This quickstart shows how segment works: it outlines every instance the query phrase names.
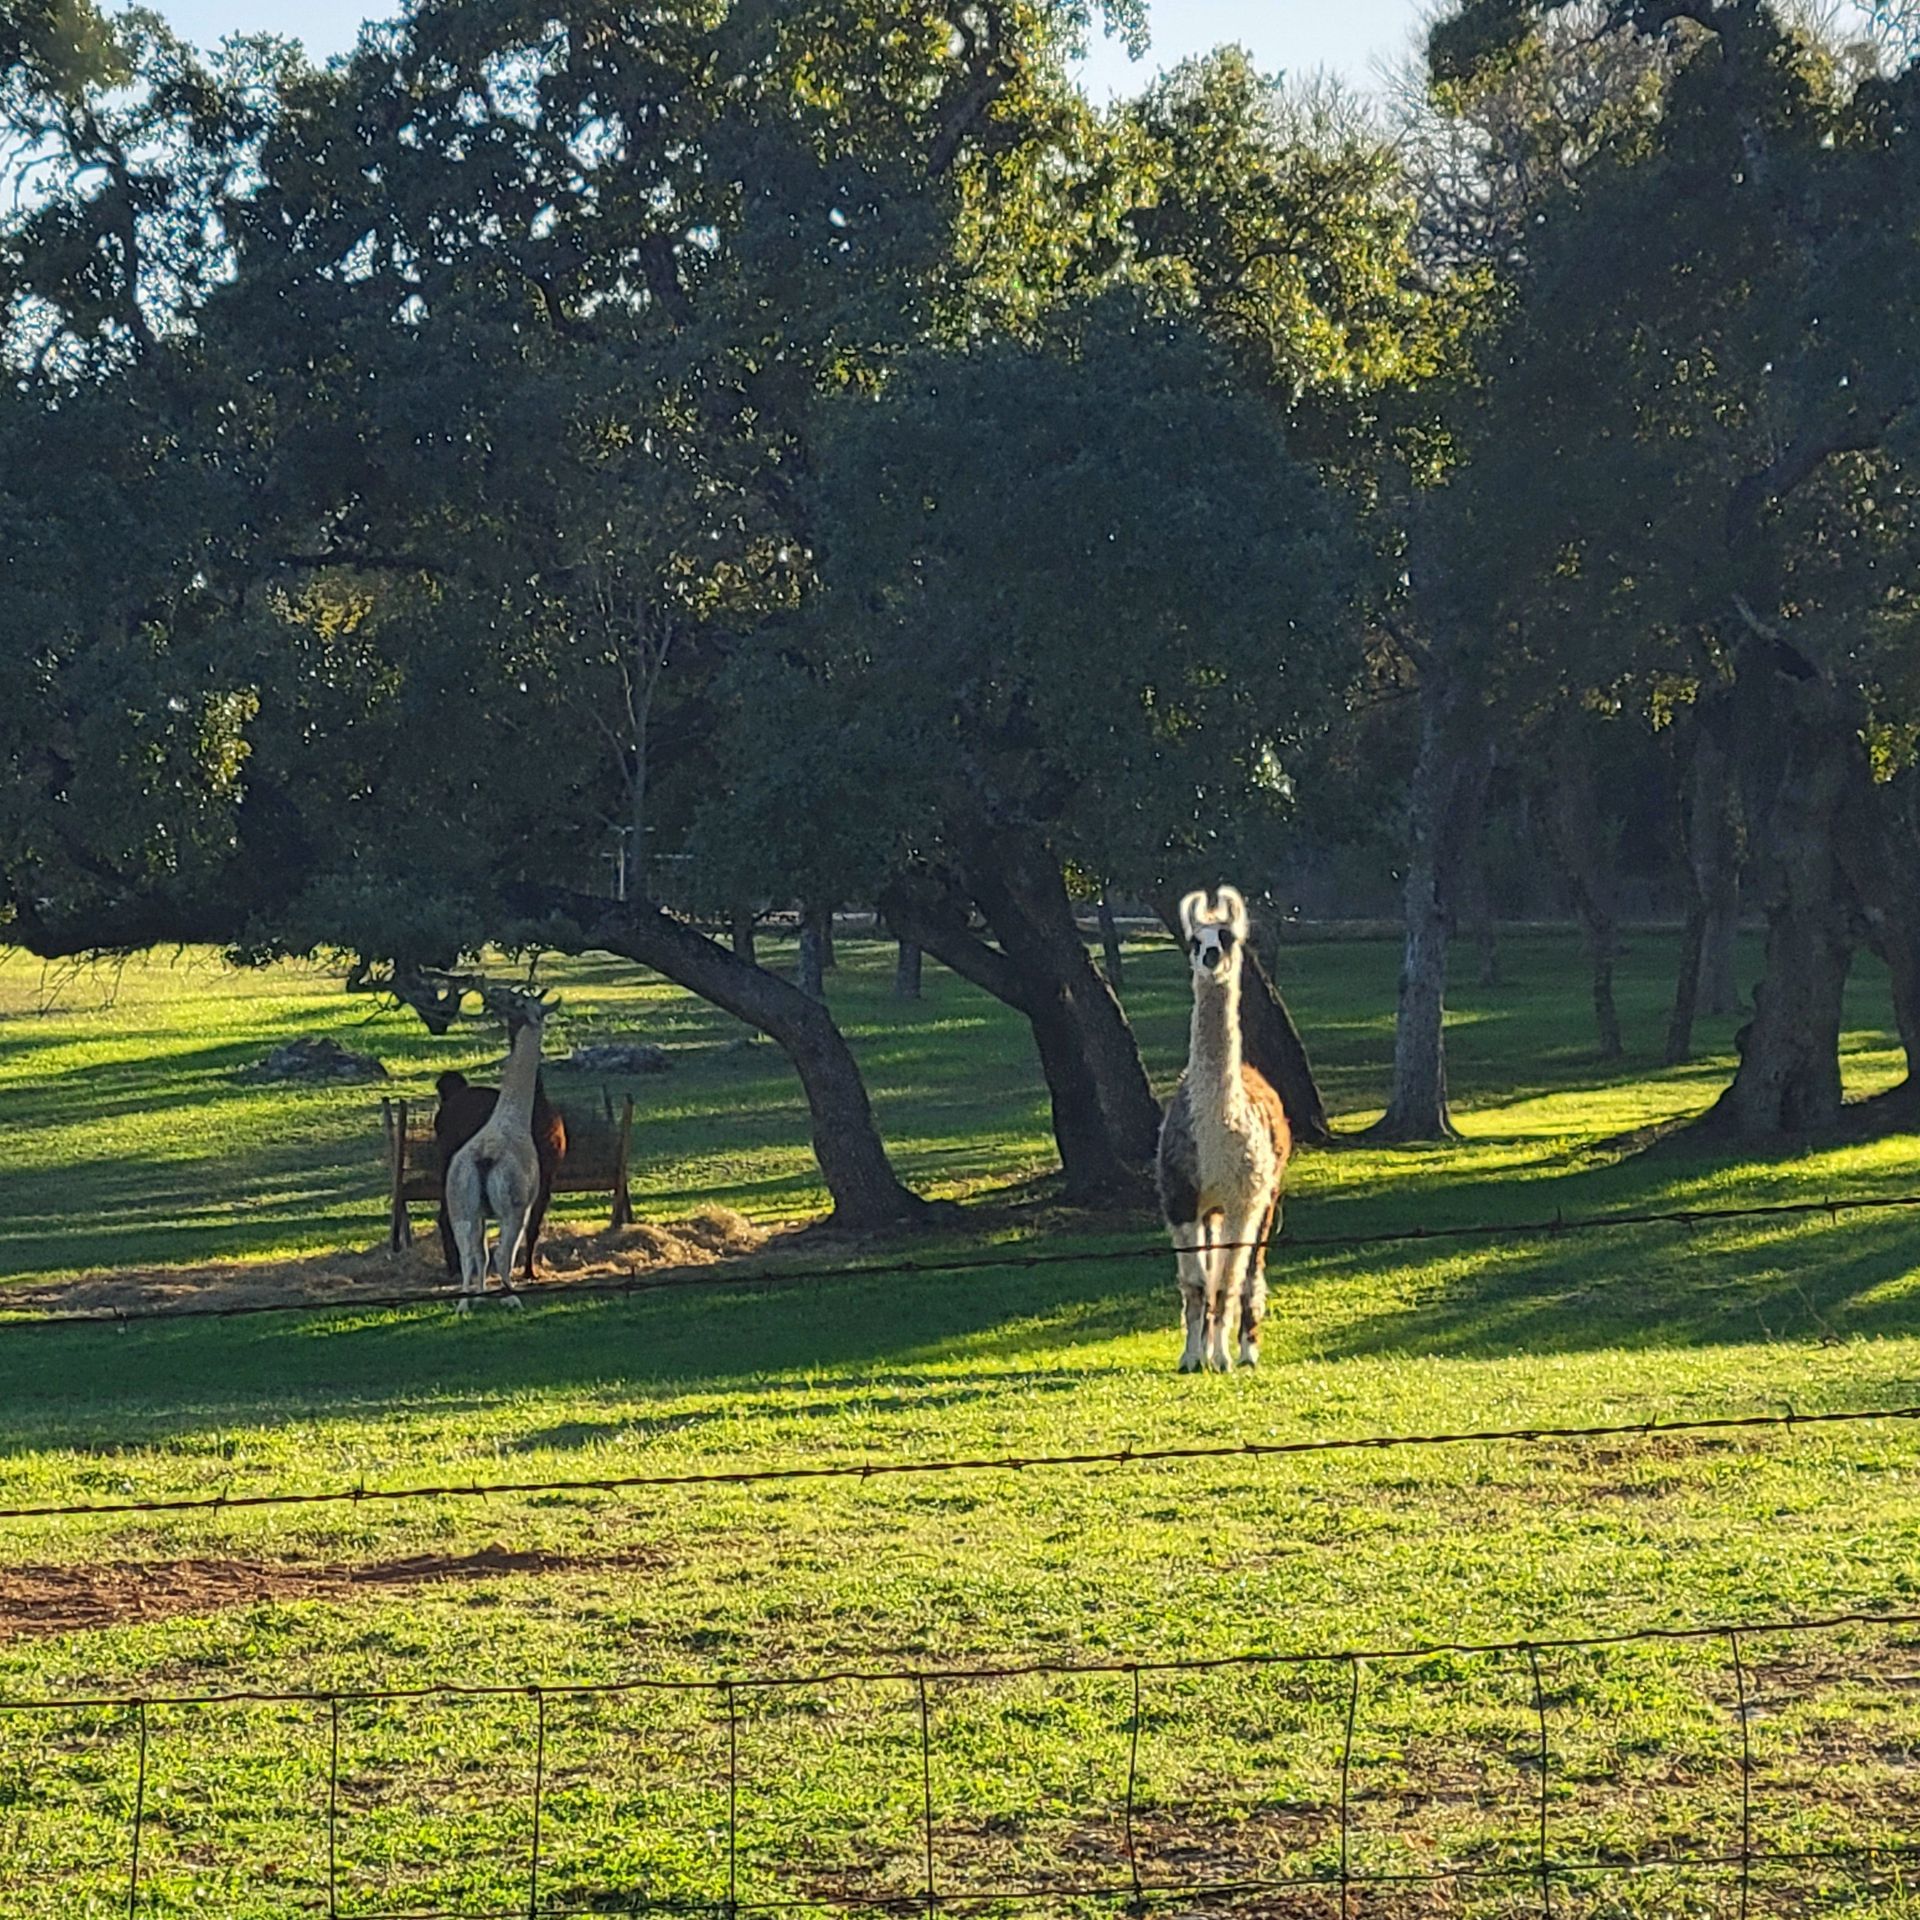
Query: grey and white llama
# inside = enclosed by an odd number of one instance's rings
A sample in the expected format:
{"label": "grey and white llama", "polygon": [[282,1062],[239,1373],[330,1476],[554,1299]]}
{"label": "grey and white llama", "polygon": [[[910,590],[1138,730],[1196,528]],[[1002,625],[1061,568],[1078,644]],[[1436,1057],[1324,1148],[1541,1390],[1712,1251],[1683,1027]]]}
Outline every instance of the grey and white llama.
{"label": "grey and white llama", "polygon": [[1266,1306],[1265,1247],[1278,1218],[1292,1138],[1284,1104],[1266,1077],[1243,1060],[1240,1017],[1242,959],[1249,927],[1240,892],[1222,885],[1210,905],[1205,891],[1190,892],[1181,902],[1180,919],[1192,972],[1193,1006],[1188,1063],[1163,1120],[1156,1168],[1162,1209],[1174,1246],[1184,1310],[1185,1342],[1179,1370],[1230,1369],[1229,1338],[1237,1330],[1240,1363],[1258,1365],[1260,1327]]}
{"label": "grey and white llama", "polygon": [[497,1099],[487,1121],[455,1154],[446,1168],[443,1185],[446,1207],[460,1259],[462,1293],[456,1311],[467,1313],[475,1296],[485,1295],[489,1262],[485,1227],[489,1213],[500,1223],[492,1264],[508,1302],[521,1304],[511,1282],[539,1193],[540,1162],[532,1123],[540,1071],[543,1029],[551,1008],[544,997],[491,989],[484,997],[487,1005],[506,1019],[510,1050]]}

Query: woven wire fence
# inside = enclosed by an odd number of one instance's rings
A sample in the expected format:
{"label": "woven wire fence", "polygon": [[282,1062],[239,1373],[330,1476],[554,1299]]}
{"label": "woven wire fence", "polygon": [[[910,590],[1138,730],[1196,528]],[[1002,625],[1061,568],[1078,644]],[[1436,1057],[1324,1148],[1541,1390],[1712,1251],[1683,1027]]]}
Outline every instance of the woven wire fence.
{"label": "woven wire fence", "polygon": [[[1785,1875],[1901,1885],[1920,1858],[1920,1793],[1910,1781],[1848,1835],[1821,1821],[1817,1777],[1763,1828],[1759,1716],[1813,1692],[1784,1650],[1821,1641],[1816,1681],[1904,1698],[1920,1666],[1920,1612],[1887,1610],[1509,1640],[1152,1659],[1013,1660],[969,1665],[852,1665],[824,1672],[632,1677],[608,1680],[0,1699],[0,1718],[36,1722],[36,1744],[51,1747],[61,1719],[114,1717],[133,1748],[133,1781],[122,1824],[124,1912],[205,1911],[168,1904],[151,1885],[156,1826],[178,1843],[179,1801],[155,1814],[153,1779],[188,1717],[207,1716],[217,1764],[221,1714],[271,1707],[303,1715],[305,1816],[312,1831],[312,1876],[285,1875],[274,1910],[352,1920],[674,1913],[1021,1911],[1073,1903],[1142,1913],[1174,1900],[1245,1906],[1293,1895],[1345,1920],[1372,1898],[1450,1890],[1504,1890],[1502,1912],[1571,1913],[1596,1886],[1653,1877],[1718,1877],[1728,1914],[1750,1915]],[[493,1735],[503,1785],[487,1829],[497,1857],[481,1898],[434,1906],[433,1879],[407,1885],[383,1841],[375,1867],[354,1863],[355,1830],[373,1817],[352,1754],[367,1719],[386,1708],[404,1725],[449,1706],[489,1704],[511,1716]],[[1622,1656],[1684,1651],[1726,1700],[1726,1741],[1716,1783],[1696,1755],[1693,1799],[1637,1840],[1625,1833],[1581,1808],[1598,1751],[1586,1704]],[[1228,1684],[1255,1746],[1263,1732],[1326,1749],[1309,1805],[1286,1797],[1289,1846],[1170,1849],[1153,1837],[1178,1809],[1178,1791],[1149,1781],[1149,1752],[1190,1743],[1187,1691]],[[692,1716],[693,1737],[668,1748],[676,1788],[653,1813],[698,1831],[675,1873],[603,1878],[557,1811],[616,1762],[623,1736],[602,1726],[598,1747],[571,1755],[568,1711],[662,1700]],[[1074,1807],[1077,1843],[1025,1877],[1004,1877],[1012,1849],[977,1818],[980,1736],[1008,1742],[1036,1711],[1017,1689],[1037,1682],[1086,1690],[1073,1721],[1111,1773],[1109,1797]],[[1391,1684],[1457,1692],[1498,1683],[1503,1709],[1479,1753],[1483,1831],[1451,1853],[1402,1830],[1418,1783],[1375,1779],[1404,1729],[1389,1725]],[[756,1800],[787,1795],[804,1775],[819,1699],[830,1692],[889,1696],[890,1735],[877,1745],[872,1832],[837,1865],[830,1835],[795,1849],[789,1817],[784,1855],[749,1843]],[[784,1700],[801,1732],[774,1762],[748,1756]],[[438,1847],[454,1841],[460,1813],[443,1809]]]}
{"label": "woven wire fence", "polygon": [[[1075,1904],[1144,1912],[1180,1901],[1349,1916],[1380,1900],[1498,1893],[1505,1911],[1572,1914],[1597,1886],[1670,1876],[1716,1876],[1743,1920],[1786,1874],[1905,1887],[1920,1864],[1920,1806],[1908,1789],[1856,1818],[1824,1819],[1817,1781],[1806,1781],[1778,1831],[1764,1830],[1756,1790],[1772,1776],[1756,1751],[1756,1647],[1862,1633],[1893,1637],[1904,1660],[1920,1613],[1880,1611],[1571,1637],[1196,1658],[1005,1661],[971,1666],[860,1664],[821,1673],[438,1684],[396,1688],[0,1698],[0,1722],[42,1728],[48,1755],[77,1716],[91,1718],[94,1744],[128,1749],[131,1778],[121,1831],[127,1915],[200,1911],[173,1901],[179,1806],[156,1807],[155,1783],[189,1723],[204,1723],[219,1759],[219,1715],[266,1708],[296,1717],[309,1734],[300,1767],[325,1862],[277,1887],[273,1910],[347,1920],[603,1913],[968,1912]],[[1689,1420],[1093,1450],[1042,1456],[875,1460],[536,1481],[221,1493],[0,1509],[0,1519],[826,1479],[1042,1470],[1381,1448],[1550,1442],[1920,1418],[1920,1406],[1734,1414]],[[1732,1704],[1724,1786],[1732,1816],[1710,1832],[1603,1837],[1567,1810],[1596,1766],[1568,1663],[1682,1644],[1713,1663]],[[369,1716],[490,1705],[509,1716],[489,1793],[494,1840],[508,1819],[516,1858],[452,1905],[430,1905],[429,1876],[382,1873],[355,1851],[373,1814],[351,1763]],[[1177,1792],[1152,1777],[1154,1752],[1179,1742],[1178,1690],[1285,1674],[1312,1680],[1326,1736],[1324,1780],[1286,1816],[1290,1842],[1261,1850],[1157,1844]],[[1096,1833],[1039,1872],[997,1874],[1019,1851],[983,1828],[962,1777],[981,1764],[974,1749],[953,1751],[965,1700],[1035,1683],[1105,1689],[1093,1736],[1116,1764],[1112,1790],[1080,1820]],[[1511,1776],[1497,1822],[1458,1846],[1379,1823],[1391,1797],[1367,1742],[1395,1672],[1460,1687],[1460,1661],[1495,1666],[1521,1688],[1502,1742],[1475,1764]],[[749,1843],[762,1807],[789,1791],[784,1768],[756,1770],[749,1752],[777,1700],[829,1689],[894,1698],[903,1730],[889,1750],[879,1842],[839,1864]],[[676,1867],[597,1867],[568,1848],[579,1767],[565,1752],[583,1711],[669,1700],[695,1721],[678,1775],[707,1812]],[[1643,1226],[1913,1208],[1920,1196],[1878,1197],[1299,1239],[1291,1246],[1342,1249],[1469,1237],[1502,1240]],[[716,1284],[764,1285],[1165,1256],[1152,1246],[979,1255],[716,1276]],[[1858,1695],[1920,1705],[1919,1673],[1888,1671],[1883,1659],[1839,1676]],[[227,1315],[217,1307],[26,1317],[15,1325]],[[271,1303],[269,1309],[354,1310],[440,1301],[435,1294]],[[639,1276],[539,1290],[626,1293],[688,1282]]]}

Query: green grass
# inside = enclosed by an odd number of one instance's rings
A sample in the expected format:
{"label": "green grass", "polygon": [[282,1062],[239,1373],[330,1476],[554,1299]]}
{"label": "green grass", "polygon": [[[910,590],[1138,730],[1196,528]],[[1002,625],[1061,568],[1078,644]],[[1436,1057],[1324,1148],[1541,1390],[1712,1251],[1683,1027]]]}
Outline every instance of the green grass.
{"label": "green grass", "polygon": [[[44,1583],[129,1561],[148,1569],[152,1618],[0,1643],[0,1696],[816,1672],[836,1665],[1187,1657],[1584,1633],[1920,1603],[1920,1434],[1874,1424],[1684,1441],[1522,1445],[904,1480],[0,1524],[4,1566]],[[432,1309],[5,1335],[0,1351],[0,1505],[433,1480],[494,1480],[1906,1403],[1920,1398],[1920,1235],[1892,1214],[1281,1255],[1260,1374],[1180,1379],[1170,1261],[1163,1256],[758,1290],[549,1302],[461,1321]],[[230,1070],[292,1032],[324,1030],[382,1053],[408,1089],[488,1052],[365,1017],[317,974],[223,975],[204,960],[129,968],[114,1004],[36,1010],[39,976],[19,959],[1,970],[0,1080],[13,1124],[0,1163],[0,1271],[12,1277],[372,1243],[385,1218],[368,1089],[299,1093],[234,1084]],[[1757,1161],[1633,1154],[1625,1136],[1703,1105],[1728,1072],[1729,1022],[1711,1025],[1698,1067],[1654,1070],[1672,942],[1641,934],[1622,971],[1622,1012],[1639,1057],[1599,1067],[1571,941],[1515,940],[1506,988],[1460,991],[1449,1056],[1464,1141],[1446,1149],[1303,1154],[1289,1217],[1300,1234],[1913,1189],[1913,1140]],[[1138,1748],[1141,1866],[1150,1879],[1329,1869],[1348,1675],[1335,1668],[1149,1677]],[[525,1910],[533,1705],[523,1699],[350,1707],[341,1715],[340,1913]],[[1088,1676],[932,1688],[937,1868],[947,1891],[1043,1880],[1116,1882],[1132,1703],[1126,1679]],[[1711,1643],[1547,1656],[1552,1847],[1564,1859],[1737,1847],[1739,1727],[1729,1650]],[[262,1706],[151,1711],[139,1913],[227,1917],[326,1911],[326,1711]],[[726,1886],[725,1703],[702,1694],[556,1697],[548,1706],[543,1901],[623,1913],[636,1895],[717,1901]],[[1355,1865],[1366,1872],[1523,1862],[1538,1819],[1531,1675],[1512,1655],[1370,1665],[1354,1737]],[[739,1695],[741,1899],[794,1897],[848,1879],[910,1895],[919,1883],[920,1731],[911,1690],[830,1685]],[[1805,1642],[1749,1637],[1756,1837],[1777,1850],[1915,1837],[1918,1634],[1881,1626]],[[1046,1169],[1043,1101],[1018,1027],[935,968],[918,1008],[886,997],[886,954],[850,944],[831,990],[904,1171],[930,1191],[1005,1197]],[[563,969],[571,1020],[634,1027],[676,1051],[676,1071],[639,1084],[636,1186],[644,1213],[721,1203],[769,1220],[818,1207],[797,1091],[769,1049],[728,1050],[729,1023],[623,969]],[[0,1911],[11,1917],[125,1913],[135,1725],[119,1708],[0,1718]],[[1394,949],[1363,943],[1290,949],[1285,982],[1341,1117],[1378,1110],[1390,1044]],[[501,1546],[557,1556],[544,1572],[178,1609],[161,1563],[240,1560],[375,1572]],[[1920,1915],[1894,1866],[1872,1882],[1810,1867],[1759,1876],[1750,1911]],[[1559,1883],[1556,1913],[1732,1914],[1726,1874]],[[1186,996],[1177,954],[1135,954],[1127,994],[1156,1076],[1178,1069]],[[1863,974],[1849,1004],[1848,1085],[1869,1092],[1898,1073],[1883,980]],[[1475,1883],[1403,1908],[1461,1914],[1538,1911],[1537,1888]],[[1143,1222],[1054,1225],[1049,1250],[1138,1241]],[[1317,1893],[1260,1912],[1331,1912]]]}

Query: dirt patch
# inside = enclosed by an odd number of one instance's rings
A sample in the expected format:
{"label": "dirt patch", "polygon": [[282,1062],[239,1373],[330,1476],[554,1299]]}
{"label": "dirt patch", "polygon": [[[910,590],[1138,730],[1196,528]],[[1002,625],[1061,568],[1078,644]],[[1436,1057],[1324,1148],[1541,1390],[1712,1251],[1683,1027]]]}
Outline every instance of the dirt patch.
{"label": "dirt patch", "polygon": [[[68,1279],[7,1287],[0,1295],[0,1312],[140,1312],[166,1308],[244,1309],[310,1302],[347,1304],[451,1293],[437,1235],[430,1224],[406,1249],[326,1253],[285,1261],[220,1262],[176,1267],[93,1272]],[[532,1296],[544,1286],[590,1281],[613,1282],[636,1275],[665,1278],[769,1247],[769,1232],[728,1209],[710,1208],[682,1220],[591,1232],[550,1224],[540,1242],[541,1279],[521,1289]]]}
{"label": "dirt patch", "polygon": [[658,1554],[644,1550],[578,1556],[491,1546],[465,1555],[427,1554],[385,1561],[343,1564],[217,1558],[0,1568],[0,1642],[213,1612],[273,1599],[341,1599],[366,1592],[488,1580],[513,1575],[648,1568],[661,1564]]}

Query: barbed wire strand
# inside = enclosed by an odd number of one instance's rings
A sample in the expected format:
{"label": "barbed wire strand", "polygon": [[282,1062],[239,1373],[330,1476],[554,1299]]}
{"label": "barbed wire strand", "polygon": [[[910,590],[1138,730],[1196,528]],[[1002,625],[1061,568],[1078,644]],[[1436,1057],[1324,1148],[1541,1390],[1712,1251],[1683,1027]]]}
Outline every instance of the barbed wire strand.
{"label": "barbed wire strand", "polygon": [[[1168,1257],[1168,1242],[1160,1239],[1111,1248],[984,1252],[946,1259],[763,1268],[747,1272],[696,1269],[521,1285],[516,1291],[522,1303],[567,1298],[735,1288],[780,1288],[791,1285],[1039,1268]],[[1264,1244],[1270,1253],[1359,1251],[1375,1247],[1475,1239],[1531,1240],[1666,1225],[1695,1227],[1747,1220],[1827,1215],[1835,1224],[1843,1213],[1920,1209],[1920,1194],[1829,1198],[1724,1207],[1634,1211],[1586,1216],[1554,1216],[1522,1222],[1486,1222],[1393,1229],[1346,1235],[1308,1236],[1282,1235],[1268,1242],[1216,1242],[1223,1251]],[[390,1293],[147,1308],[102,1307],[28,1312],[0,1308],[0,1331],[92,1327],[120,1328],[171,1321],[238,1318],[287,1313],[360,1313],[457,1304],[464,1297],[458,1288],[438,1287]]]}
{"label": "barbed wire strand", "polygon": [[[1430,1641],[1338,1650],[1241,1652],[1214,1655],[1058,1660],[1027,1658],[995,1664],[828,1668],[797,1672],[676,1677],[653,1675],[604,1680],[540,1681],[539,1688],[554,1698],[598,1698],[642,1693],[723,1694],[728,1687],[764,1693],[838,1686],[940,1685],[1109,1674],[1191,1674],[1367,1663],[1416,1663],[1439,1658],[1580,1652],[1643,1644],[1693,1644],[1725,1638],[1730,1634],[1790,1636],[1829,1632],[1851,1627],[1920,1627],[1920,1610],[1858,1608],[1824,1615],[1795,1615],[1698,1625],[1649,1626],[1602,1633],[1476,1641]],[[240,1688],[196,1694],[88,1694],[0,1697],[0,1713],[61,1713],[147,1707],[178,1708],[339,1702],[356,1705],[439,1699],[527,1698],[537,1683],[441,1680],[381,1688],[287,1689]]]}
{"label": "barbed wire strand", "polygon": [[867,1481],[958,1473],[999,1472],[1031,1473],[1104,1466],[1132,1466],[1204,1460],[1255,1459],[1457,1445],[1645,1440],[1704,1433],[1803,1428],[1874,1421],[1920,1422],[1920,1403],[1889,1407],[1706,1416],[1689,1419],[1340,1436],[1295,1440],[1176,1444],[1042,1454],[987,1455],[930,1459],[873,1459],[841,1463],[708,1469],[531,1480],[413,1483],[390,1487],[356,1485],[307,1491],[232,1492],[0,1507],[0,1522],[24,1520],[443,1499],[616,1492],[835,1480]]}

